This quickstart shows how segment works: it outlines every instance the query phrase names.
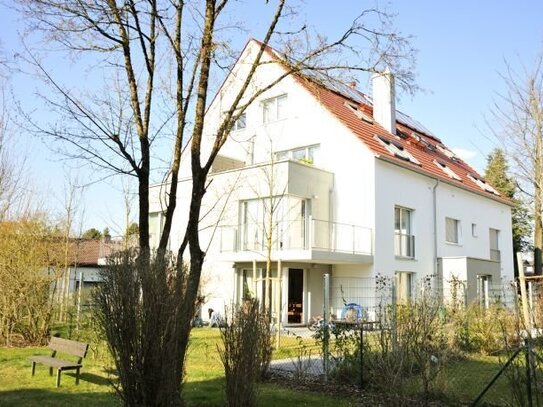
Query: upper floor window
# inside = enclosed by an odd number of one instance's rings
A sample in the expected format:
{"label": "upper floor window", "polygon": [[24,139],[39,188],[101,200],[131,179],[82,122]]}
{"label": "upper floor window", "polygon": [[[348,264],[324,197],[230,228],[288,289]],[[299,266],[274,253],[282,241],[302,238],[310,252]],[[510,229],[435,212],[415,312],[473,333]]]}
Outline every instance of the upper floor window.
{"label": "upper floor window", "polygon": [[395,256],[414,258],[415,253],[415,240],[412,234],[412,222],[413,212],[412,210],[400,207],[395,207],[395,229],[394,244]]}
{"label": "upper floor window", "polygon": [[235,122],[232,128],[233,132],[234,131],[242,130],[246,128],[246,121],[247,115],[246,117],[246,112],[242,112],[239,117]]}
{"label": "upper floor window", "polygon": [[314,144],[313,146],[309,146],[297,148],[294,149],[281,151],[276,153],[275,156],[277,160],[290,159],[294,160],[308,164],[313,164],[315,161],[315,154],[320,146]]}
{"label": "upper floor window", "polygon": [[265,100],[262,102],[263,122],[268,123],[283,119],[286,117],[286,105],[287,95],[281,95],[276,97]]}
{"label": "upper floor window", "polygon": [[446,234],[445,238],[446,242],[458,244],[460,241],[459,236],[460,238],[460,221],[456,219],[446,217]]}
{"label": "upper floor window", "polygon": [[499,239],[499,230],[491,228],[489,230],[489,238],[490,254],[490,258],[491,260],[500,261]]}

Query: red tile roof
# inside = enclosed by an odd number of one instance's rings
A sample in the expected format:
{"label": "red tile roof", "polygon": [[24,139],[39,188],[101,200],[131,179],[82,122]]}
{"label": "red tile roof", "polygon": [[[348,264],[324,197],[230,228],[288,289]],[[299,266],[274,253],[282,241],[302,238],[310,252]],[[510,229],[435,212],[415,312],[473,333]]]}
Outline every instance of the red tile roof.
{"label": "red tile roof", "polygon": [[[424,132],[419,128],[414,128],[397,121],[398,136],[391,134],[376,122],[370,122],[361,118],[345,104],[349,103],[354,105],[371,119],[373,111],[372,105],[358,102],[335,90],[330,89],[310,78],[296,75],[297,80],[330,112],[335,116],[373,152],[377,158],[432,177],[467,190],[510,205],[511,201],[507,198],[481,188],[473,178],[484,180],[473,168],[456,156],[448,156],[444,151],[450,151],[436,136]],[[417,160],[418,164],[400,157],[390,152],[375,136],[381,136],[406,150]],[[452,178],[439,167],[435,161],[440,162],[448,167],[457,175],[459,179]],[[362,100],[368,100],[367,96],[359,92]],[[487,184],[490,190],[491,186]]]}
{"label": "red tile roof", "polygon": [[105,259],[112,254],[125,248],[123,241],[105,241],[101,239],[75,239],[70,243],[71,263],[72,265],[83,266],[97,266],[105,264]]}

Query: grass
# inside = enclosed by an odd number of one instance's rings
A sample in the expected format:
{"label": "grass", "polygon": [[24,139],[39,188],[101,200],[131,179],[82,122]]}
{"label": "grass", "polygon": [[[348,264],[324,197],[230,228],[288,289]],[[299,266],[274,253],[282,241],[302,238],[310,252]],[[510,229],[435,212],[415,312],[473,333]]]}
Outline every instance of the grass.
{"label": "grass", "polygon": [[[76,387],[74,374],[70,372],[63,373],[61,387],[57,389],[55,385],[55,377],[49,376],[47,367],[38,365],[35,376],[31,377],[28,357],[35,354],[48,354],[47,348],[0,348],[0,406],[96,406],[121,406],[120,402],[109,383],[111,376],[111,364],[107,360],[106,352],[91,353],[85,360],[80,385]],[[225,406],[224,393],[224,374],[217,350],[217,345],[221,342],[218,329],[201,328],[192,330],[191,342],[187,362],[187,373],[184,386],[184,398],[188,406]],[[448,363],[442,373],[444,395],[443,404],[469,403],[475,399],[485,386],[498,371],[504,361],[504,357],[472,355],[465,359]],[[258,406],[301,406],[318,405],[322,407],[342,407],[356,404],[351,399],[293,390],[275,384],[265,383],[259,386]],[[318,345],[311,339],[300,340],[294,337],[282,337],[280,350],[274,353],[274,359],[296,358],[301,344],[315,355],[319,353]],[[491,405],[508,405],[511,401],[511,388],[505,375],[495,384],[482,401]],[[416,380],[407,385],[416,393],[421,386]]]}
{"label": "grass", "polygon": [[[76,387],[74,373],[64,371],[60,388],[55,388],[55,377],[49,376],[47,367],[38,364],[35,377],[31,377],[29,357],[36,354],[48,354],[47,348],[0,348],[0,406],[67,406],[71,407],[84,406],[119,406],[120,403],[109,383],[111,366],[101,352],[95,359],[90,355],[85,359],[80,384]],[[216,347],[220,340],[218,329],[202,328],[193,330],[187,363],[187,375],[185,379],[184,395],[187,406],[220,406],[225,404],[223,392],[224,386],[224,374]],[[259,406],[303,406],[318,405],[322,407],[341,407],[353,405],[351,400],[288,389],[274,384],[262,384],[259,389]],[[293,355],[297,340],[289,339],[284,342],[285,348],[274,356],[281,358]]]}

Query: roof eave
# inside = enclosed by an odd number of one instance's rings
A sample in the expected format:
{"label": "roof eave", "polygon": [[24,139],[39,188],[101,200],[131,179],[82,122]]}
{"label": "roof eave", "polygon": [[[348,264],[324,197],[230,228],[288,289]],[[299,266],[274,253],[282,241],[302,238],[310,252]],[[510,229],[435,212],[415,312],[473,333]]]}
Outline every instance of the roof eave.
{"label": "roof eave", "polygon": [[380,154],[375,154],[376,158],[386,162],[417,173],[431,179],[435,179],[468,192],[481,196],[511,207],[515,206],[513,202],[505,198],[491,194],[477,191],[472,188],[466,186],[460,182],[455,182],[452,180],[447,178],[434,175],[420,169],[415,164],[411,164],[400,162],[392,158],[387,157]]}

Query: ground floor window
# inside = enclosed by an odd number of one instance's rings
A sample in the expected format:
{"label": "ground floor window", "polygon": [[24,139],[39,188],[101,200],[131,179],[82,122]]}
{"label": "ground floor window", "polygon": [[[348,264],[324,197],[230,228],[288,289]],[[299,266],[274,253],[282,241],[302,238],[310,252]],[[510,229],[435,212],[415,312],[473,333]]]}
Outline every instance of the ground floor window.
{"label": "ground floor window", "polygon": [[395,276],[396,288],[396,299],[398,303],[404,303],[409,301],[412,299],[413,289],[413,282],[414,278],[413,277],[414,273],[408,272],[396,272]]}
{"label": "ground floor window", "polygon": [[[266,296],[266,268],[258,268],[255,270],[251,269],[241,269],[239,272],[239,280],[237,300],[240,302],[247,299],[257,298],[261,304],[264,304]],[[271,307],[272,313],[276,309],[277,303],[281,299],[277,296],[280,295],[280,283],[278,276],[277,269],[272,269],[270,274],[271,284],[271,291],[270,295],[271,299]]]}
{"label": "ground floor window", "polygon": [[489,291],[491,280],[491,275],[477,275],[477,291],[478,299],[480,306],[484,308],[484,309],[488,309],[490,304],[490,300]]}

